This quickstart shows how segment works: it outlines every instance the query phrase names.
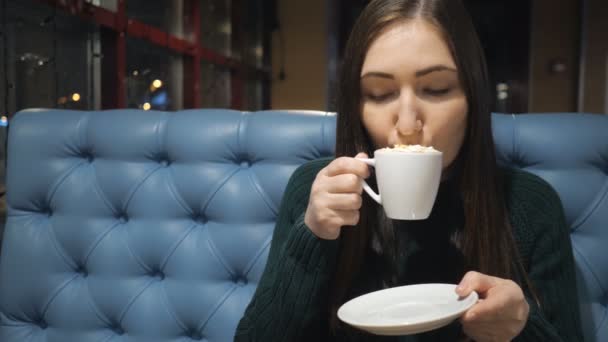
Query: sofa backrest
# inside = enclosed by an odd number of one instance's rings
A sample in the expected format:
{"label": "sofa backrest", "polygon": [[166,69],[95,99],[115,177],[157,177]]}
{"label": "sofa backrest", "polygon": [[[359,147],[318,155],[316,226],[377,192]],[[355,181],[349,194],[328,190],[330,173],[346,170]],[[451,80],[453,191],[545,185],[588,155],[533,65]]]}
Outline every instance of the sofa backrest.
{"label": "sofa backrest", "polygon": [[493,128],[498,162],[524,169],[539,176],[548,182],[558,192],[563,205],[567,222],[570,227],[572,244],[576,266],[582,324],[586,341],[608,341],[608,141],[608,116],[602,115],[565,113],[513,115],[496,114],[493,117]]}
{"label": "sofa backrest", "polygon": [[272,112],[247,113],[227,110],[196,110],[173,113],[119,110],[110,112],[32,111],[19,113],[11,123],[8,174],[8,198],[9,212],[0,263],[0,342],[127,341],[231,341],[238,321],[253,294],[264,267],[282,193],[291,174],[302,162],[333,154],[335,122],[333,114]]}
{"label": "sofa backrest", "polygon": [[[270,111],[249,113],[226,110],[194,110],[171,113],[130,110],[91,112],[47,110],[20,112],[11,123],[9,143],[8,186],[9,213],[0,261],[0,341],[185,341],[190,340],[231,341],[236,325],[255,290],[265,264],[273,228],[285,185],[293,170],[306,161],[334,154],[335,116],[329,113]],[[559,192],[572,232],[584,328],[588,341],[608,341],[607,299],[608,295],[608,255],[601,250],[608,242],[608,116],[574,114],[512,115],[494,114],[494,134],[499,162],[528,170],[546,179]]]}

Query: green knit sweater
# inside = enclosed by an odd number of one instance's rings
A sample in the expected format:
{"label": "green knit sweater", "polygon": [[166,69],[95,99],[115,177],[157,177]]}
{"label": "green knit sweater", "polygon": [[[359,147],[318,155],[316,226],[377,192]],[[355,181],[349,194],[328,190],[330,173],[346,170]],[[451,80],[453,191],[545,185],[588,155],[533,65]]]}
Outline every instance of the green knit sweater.
{"label": "green knit sweater", "polygon": [[[235,341],[313,341],[336,340],[385,341],[423,341],[452,340],[461,334],[458,322],[433,332],[400,338],[375,336],[361,333],[357,336],[329,336],[326,309],[329,286],[334,269],[340,240],[325,240],[317,238],[304,224],[304,214],[308,203],[311,186],[318,172],[332,160],[320,159],[305,164],[294,172],[285,191],[265,270],[254,295],[236,331]],[[572,250],[560,200],[552,188],[537,176],[522,171],[508,170],[505,173],[506,199],[517,247],[541,304],[540,308],[527,292],[530,309],[528,322],[516,341],[582,341]],[[399,273],[399,285],[437,281],[458,282],[465,269],[454,271],[463,265],[449,261],[458,260],[458,255],[439,255],[447,262],[438,264],[436,256],[429,257],[436,243],[427,244],[411,238],[403,240],[404,250],[409,250],[399,260],[399,264],[420,266],[417,270],[404,266]],[[458,213],[448,209],[454,206],[441,189],[433,212],[442,218],[434,221],[432,225],[456,227],[461,223]],[[375,290],[374,272],[363,272],[356,284],[371,284],[359,290],[364,293]],[[437,271],[435,275],[424,275],[419,271],[433,268]],[[427,256],[411,263],[417,252]],[[450,248],[435,248],[443,253]],[[445,201],[444,209],[435,209]]]}

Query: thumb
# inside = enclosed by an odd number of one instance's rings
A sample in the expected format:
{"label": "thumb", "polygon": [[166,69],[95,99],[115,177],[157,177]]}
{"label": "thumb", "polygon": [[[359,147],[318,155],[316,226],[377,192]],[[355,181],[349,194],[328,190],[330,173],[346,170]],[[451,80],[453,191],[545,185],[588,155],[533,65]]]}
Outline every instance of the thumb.
{"label": "thumb", "polygon": [[367,154],[364,152],[360,152],[354,157],[357,158],[369,158]]}
{"label": "thumb", "polygon": [[484,297],[483,294],[493,287],[499,284],[498,278],[497,278],[480,273],[479,272],[469,271],[463,278],[460,283],[456,289],[457,294],[462,297],[468,296],[473,290],[480,294],[481,297]]}

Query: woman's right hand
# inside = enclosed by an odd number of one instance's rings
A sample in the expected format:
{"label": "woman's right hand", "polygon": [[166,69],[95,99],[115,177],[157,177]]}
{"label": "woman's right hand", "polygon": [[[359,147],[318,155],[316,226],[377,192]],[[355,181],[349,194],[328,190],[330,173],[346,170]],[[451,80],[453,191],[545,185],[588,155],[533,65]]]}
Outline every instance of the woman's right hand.
{"label": "woman's right hand", "polygon": [[367,178],[370,174],[369,167],[363,162],[355,158],[369,158],[365,153],[360,153],[355,157],[341,157],[334,160],[317,174],[316,178],[312,185],[308,206],[305,215],[305,223],[314,234],[320,238],[330,240],[338,239],[342,227],[356,225],[359,220],[359,210],[362,204],[363,179]]}

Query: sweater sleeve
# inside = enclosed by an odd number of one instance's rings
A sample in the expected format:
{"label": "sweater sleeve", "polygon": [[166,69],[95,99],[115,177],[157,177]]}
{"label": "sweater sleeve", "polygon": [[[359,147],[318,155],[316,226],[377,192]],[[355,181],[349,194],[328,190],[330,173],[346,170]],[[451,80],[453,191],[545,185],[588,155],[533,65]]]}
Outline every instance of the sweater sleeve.
{"label": "sweater sleeve", "polygon": [[311,185],[319,170],[329,162],[325,159],[305,164],[296,170],[290,179],[286,188],[274,232],[267,263],[259,284],[254,295],[237,327],[235,341],[297,341],[304,331],[310,336],[318,336],[322,333],[317,323],[319,316],[324,312],[322,304],[325,300],[328,279],[333,270],[338,247],[338,240],[333,241],[318,239],[304,223],[304,215],[308,202]]}
{"label": "sweater sleeve", "polygon": [[527,173],[520,173],[517,177],[515,188],[517,204],[513,205],[513,209],[518,208],[520,220],[518,226],[514,225],[515,234],[518,241],[523,259],[527,261],[527,273],[538,301],[533,296],[529,289],[524,289],[530,308],[529,317],[525,327],[516,341],[583,341],[579,312],[579,306],[571,241],[561,202],[557,194],[550,185],[538,177]]}

